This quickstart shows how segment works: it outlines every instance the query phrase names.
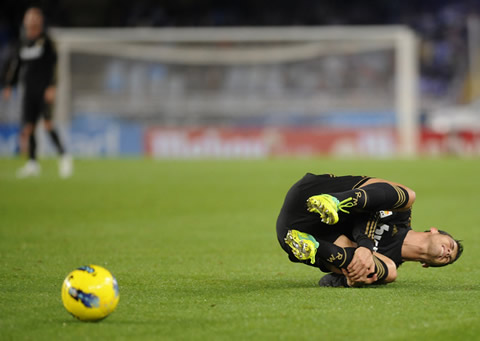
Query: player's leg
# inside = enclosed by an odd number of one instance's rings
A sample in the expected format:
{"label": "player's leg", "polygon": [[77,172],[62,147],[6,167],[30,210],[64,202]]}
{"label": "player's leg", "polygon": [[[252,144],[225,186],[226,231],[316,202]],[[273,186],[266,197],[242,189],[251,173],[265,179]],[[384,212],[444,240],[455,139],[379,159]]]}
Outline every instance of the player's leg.
{"label": "player's leg", "polygon": [[415,199],[415,193],[411,190],[404,186],[389,182],[379,181],[374,182],[367,182],[359,188],[342,192],[318,194],[307,199],[307,206],[309,211],[320,214],[323,222],[329,224],[336,224],[339,219],[338,212],[340,211],[348,214],[353,209],[360,211],[371,211],[409,209]]}
{"label": "player's leg", "polygon": [[52,117],[52,105],[45,102],[43,114],[44,118],[44,125],[60,157],[58,166],[59,174],[62,178],[66,178],[71,176],[73,172],[73,161],[70,155],[68,155],[65,151],[64,145],[62,144],[59,136],[53,124]]}
{"label": "player's leg", "polygon": [[24,96],[22,107],[22,128],[20,136],[20,144],[25,143],[27,151],[28,159],[27,163],[17,171],[17,177],[22,178],[39,175],[41,170],[40,166],[37,161],[37,157],[36,153],[37,147],[35,132],[36,123],[38,119],[39,112],[38,101],[30,96]]}
{"label": "player's leg", "polygon": [[23,125],[20,139],[27,142],[28,160],[26,164],[17,171],[17,177],[22,178],[33,176],[39,176],[41,169],[36,159],[36,150],[35,125],[31,122]]}
{"label": "player's leg", "polygon": [[61,156],[65,154],[65,151],[58,134],[56,130],[53,125],[52,121],[49,119],[44,118],[44,126],[48,133],[50,137],[50,138],[54,145],[59,155]]}
{"label": "player's leg", "polygon": [[25,123],[22,123],[21,126],[19,134],[19,143],[20,155],[23,156],[28,156],[29,135],[28,133],[27,135],[27,131],[25,128]]}

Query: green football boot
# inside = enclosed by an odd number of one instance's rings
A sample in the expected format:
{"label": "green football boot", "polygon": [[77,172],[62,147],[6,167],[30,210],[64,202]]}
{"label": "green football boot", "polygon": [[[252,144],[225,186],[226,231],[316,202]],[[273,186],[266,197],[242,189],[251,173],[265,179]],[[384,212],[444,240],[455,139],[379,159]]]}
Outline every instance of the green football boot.
{"label": "green football boot", "polygon": [[315,257],[319,244],[314,237],[306,233],[300,232],[296,230],[289,230],[285,238],[286,244],[290,246],[295,257],[300,260],[308,260],[309,258],[311,264],[315,264]]}
{"label": "green football boot", "polygon": [[320,216],[323,223],[330,225],[336,224],[339,220],[338,211],[341,211],[348,214],[350,213],[344,208],[352,207],[356,205],[352,202],[353,198],[349,197],[341,202],[335,197],[328,194],[322,194],[308,198],[307,203],[307,207],[309,212],[318,213]]}

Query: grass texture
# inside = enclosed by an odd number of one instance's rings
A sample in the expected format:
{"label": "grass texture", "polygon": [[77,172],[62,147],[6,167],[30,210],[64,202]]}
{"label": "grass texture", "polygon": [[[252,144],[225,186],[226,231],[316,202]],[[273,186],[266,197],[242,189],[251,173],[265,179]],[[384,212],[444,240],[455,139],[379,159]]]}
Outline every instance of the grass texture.
{"label": "grass texture", "polygon": [[[23,180],[15,179],[15,171],[24,161],[17,159],[0,159],[0,340],[289,340],[480,340],[480,200],[480,159],[388,160],[279,159],[256,161],[156,161],[143,159],[101,160],[76,160],[75,176],[66,180],[58,178],[55,160],[42,160],[43,171],[41,177]],[[464,241],[465,253],[458,262],[449,267],[423,269],[417,262],[400,266],[397,282],[385,286],[355,289],[317,288],[321,273],[307,266],[290,263],[276,241],[275,221],[288,188],[307,172],[364,175],[375,176],[406,184],[418,193],[413,213],[413,229],[424,230],[433,225],[446,230]],[[71,317],[62,306],[60,291],[63,280],[70,271],[83,264],[96,264],[106,267],[116,276],[120,289],[120,301],[116,311],[106,319],[97,323],[80,322]]]}

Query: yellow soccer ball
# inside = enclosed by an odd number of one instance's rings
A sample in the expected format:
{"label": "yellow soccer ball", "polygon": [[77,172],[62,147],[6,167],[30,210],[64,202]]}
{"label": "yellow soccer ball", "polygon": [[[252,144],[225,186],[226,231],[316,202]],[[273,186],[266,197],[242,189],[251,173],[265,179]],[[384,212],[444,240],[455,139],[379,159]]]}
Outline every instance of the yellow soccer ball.
{"label": "yellow soccer ball", "polygon": [[117,281],[113,275],[106,269],[97,265],[87,265],[78,268],[70,273],[64,280],[62,288],[62,299],[64,307],[76,318],[83,321],[96,321],[104,318],[114,311],[119,301],[119,293]]}

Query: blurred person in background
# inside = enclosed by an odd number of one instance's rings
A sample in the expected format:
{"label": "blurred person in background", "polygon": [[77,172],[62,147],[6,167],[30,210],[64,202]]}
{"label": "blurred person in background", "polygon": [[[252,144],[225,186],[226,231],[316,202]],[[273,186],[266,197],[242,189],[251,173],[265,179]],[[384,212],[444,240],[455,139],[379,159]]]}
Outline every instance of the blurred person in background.
{"label": "blurred person in background", "polygon": [[19,45],[7,66],[4,81],[3,98],[10,99],[13,86],[18,83],[23,87],[22,110],[22,125],[20,137],[21,150],[28,149],[28,162],[18,170],[17,176],[22,178],[40,175],[41,168],[37,161],[35,130],[38,120],[43,117],[45,127],[60,157],[59,164],[59,174],[63,179],[72,175],[73,169],[72,159],[66,152],[52,121],[52,108],[55,100],[56,90],[56,71],[57,55],[53,43],[45,31],[44,16],[39,8],[32,7],[25,12]]}

